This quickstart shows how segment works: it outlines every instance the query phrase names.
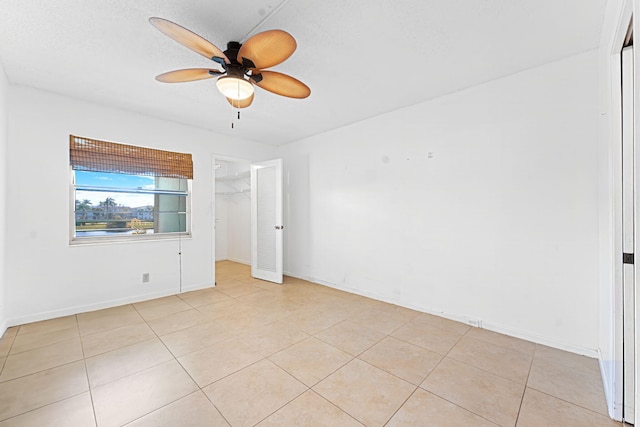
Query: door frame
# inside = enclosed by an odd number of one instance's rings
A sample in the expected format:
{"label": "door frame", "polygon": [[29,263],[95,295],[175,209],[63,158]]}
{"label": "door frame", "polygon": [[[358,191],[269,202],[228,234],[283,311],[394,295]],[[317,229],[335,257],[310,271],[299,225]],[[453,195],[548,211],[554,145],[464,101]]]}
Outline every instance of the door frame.
{"label": "door frame", "polygon": [[[610,88],[610,155],[611,180],[610,185],[612,208],[612,231],[610,262],[610,277],[613,283],[610,297],[612,318],[610,338],[613,350],[612,372],[608,376],[603,365],[610,362],[600,360],[609,406],[609,413],[612,418],[622,421],[624,400],[623,341],[624,302],[623,265],[622,182],[622,140],[621,51],[633,16],[640,17],[640,0],[623,0],[614,35],[609,45],[604,47],[609,59],[604,66],[608,68]],[[640,167],[638,156],[640,149],[638,142],[637,125],[640,121],[640,87],[637,76],[640,69],[640,55],[635,54],[634,59],[634,126],[634,135],[633,139],[636,168]],[[639,420],[638,382],[640,378],[638,366],[638,348],[640,336],[639,331],[640,321],[638,314],[639,306],[636,295],[635,320],[635,391],[634,395],[635,419]],[[635,192],[634,196],[635,214],[634,253],[638,252],[640,240],[640,192],[639,173],[635,173]],[[639,23],[637,19],[633,23],[633,34],[639,34]],[[638,262],[633,266],[635,281],[639,277]]]}

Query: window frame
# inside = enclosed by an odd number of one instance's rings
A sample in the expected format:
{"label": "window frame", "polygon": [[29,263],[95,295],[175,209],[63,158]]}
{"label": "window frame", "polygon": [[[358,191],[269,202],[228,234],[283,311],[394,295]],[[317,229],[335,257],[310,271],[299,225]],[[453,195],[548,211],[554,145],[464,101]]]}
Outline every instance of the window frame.
{"label": "window frame", "polygon": [[[150,241],[192,239],[192,214],[191,203],[192,193],[192,179],[186,179],[187,185],[185,206],[186,210],[185,214],[186,222],[184,232],[178,232],[142,234],[118,234],[99,236],[76,237],[76,220],[75,216],[76,196],[77,185],[75,181],[76,171],[69,165],[69,174],[70,178],[69,187],[69,242],[70,246],[83,245],[146,242]],[[123,189],[113,189],[113,192],[149,194],[173,194],[173,192],[165,190],[161,190],[153,191],[149,190]],[[134,176],[137,174],[125,174]],[[101,189],[95,191],[106,191]],[[86,188],[90,186],[82,186]]]}

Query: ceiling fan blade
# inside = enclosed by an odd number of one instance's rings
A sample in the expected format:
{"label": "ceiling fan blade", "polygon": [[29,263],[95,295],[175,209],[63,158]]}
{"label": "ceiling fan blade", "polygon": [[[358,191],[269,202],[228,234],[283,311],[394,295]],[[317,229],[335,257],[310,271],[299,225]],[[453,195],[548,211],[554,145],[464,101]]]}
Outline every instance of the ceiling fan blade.
{"label": "ceiling fan blade", "polygon": [[237,58],[238,62],[243,64],[243,58],[250,60],[255,66],[251,68],[265,69],[277,65],[284,61],[292,55],[296,49],[297,44],[294,38],[287,32],[280,30],[271,30],[259,33],[249,38],[241,47],[238,53]]}
{"label": "ceiling fan blade", "polygon": [[245,108],[251,105],[254,99],[254,94],[251,95],[251,96],[245,99],[239,100],[234,100],[230,98],[226,98],[229,103],[235,108]]}
{"label": "ceiling fan blade", "polygon": [[294,98],[305,98],[309,96],[311,92],[310,88],[300,81],[288,75],[282,73],[271,71],[265,71],[255,70],[257,71],[251,75],[256,75],[260,74],[263,79],[255,83],[258,86],[273,93],[284,96]]}
{"label": "ceiling fan blade", "polygon": [[217,57],[223,59],[225,63],[229,64],[230,60],[226,56],[219,48],[200,36],[177,24],[162,18],[152,17],[148,19],[150,23],[163,33],[174,40],[190,49],[210,59]]}
{"label": "ceiling fan blade", "polygon": [[186,82],[206,79],[215,77],[223,73],[217,70],[201,68],[196,69],[184,69],[167,72],[156,76],[156,80],[166,83]]}

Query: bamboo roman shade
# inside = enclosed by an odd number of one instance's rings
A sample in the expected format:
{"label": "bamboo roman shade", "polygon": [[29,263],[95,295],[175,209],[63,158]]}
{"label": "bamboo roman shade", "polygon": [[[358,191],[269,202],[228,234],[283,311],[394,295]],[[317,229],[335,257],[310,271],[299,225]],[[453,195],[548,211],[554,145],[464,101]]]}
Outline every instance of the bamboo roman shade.
{"label": "bamboo roman shade", "polygon": [[139,175],[193,179],[193,166],[191,154],[173,152],[108,142],[70,135],[70,165],[75,170],[132,174]]}

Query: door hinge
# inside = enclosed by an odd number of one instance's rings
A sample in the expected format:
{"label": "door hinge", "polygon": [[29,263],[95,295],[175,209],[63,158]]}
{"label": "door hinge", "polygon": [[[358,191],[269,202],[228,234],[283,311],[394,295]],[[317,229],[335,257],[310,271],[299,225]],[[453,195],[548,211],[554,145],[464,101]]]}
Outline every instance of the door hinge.
{"label": "door hinge", "polygon": [[623,253],[623,264],[634,264],[634,254],[632,253]]}

